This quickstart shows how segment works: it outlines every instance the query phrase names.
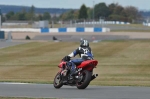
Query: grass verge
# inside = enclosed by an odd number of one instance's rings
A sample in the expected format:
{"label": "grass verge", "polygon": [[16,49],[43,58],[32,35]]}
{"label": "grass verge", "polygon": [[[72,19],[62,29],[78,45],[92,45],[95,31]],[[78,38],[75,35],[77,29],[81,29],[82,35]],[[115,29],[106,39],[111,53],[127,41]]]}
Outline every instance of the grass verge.
{"label": "grass verge", "polygon": [[[92,49],[94,54],[94,58],[100,62],[95,70],[94,68],[94,72],[99,74],[98,78],[91,82],[91,85],[95,85],[118,86],[150,86],[150,44],[150,40],[138,40],[124,41],[118,40],[120,41],[105,41],[97,43],[90,43],[90,45]],[[57,67],[60,61],[64,56],[69,54],[80,45],[79,44],[78,42],[32,42],[30,43],[24,44],[10,47],[6,48],[0,49],[0,81],[3,82],[18,82],[41,83],[52,83],[55,75],[58,72],[59,68]]]}

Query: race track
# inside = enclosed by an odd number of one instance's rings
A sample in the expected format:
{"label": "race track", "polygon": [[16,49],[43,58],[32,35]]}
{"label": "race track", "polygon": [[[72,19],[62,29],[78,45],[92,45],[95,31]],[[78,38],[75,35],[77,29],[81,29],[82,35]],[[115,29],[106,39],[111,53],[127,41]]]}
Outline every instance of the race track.
{"label": "race track", "polygon": [[22,97],[39,98],[52,98],[71,99],[69,98],[74,99],[149,99],[150,97],[150,88],[144,87],[117,87],[99,86],[88,86],[87,89],[83,90],[80,90],[75,87],[68,86],[64,86],[60,89],[56,89],[52,86],[54,85],[46,84],[28,84],[10,83],[0,83],[0,96],[5,97]]}
{"label": "race track", "polygon": [[26,42],[16,42],[4,41],[0,41],[0,49],[3,48],[11,46],[19,45],[20,44],[24,44]]}

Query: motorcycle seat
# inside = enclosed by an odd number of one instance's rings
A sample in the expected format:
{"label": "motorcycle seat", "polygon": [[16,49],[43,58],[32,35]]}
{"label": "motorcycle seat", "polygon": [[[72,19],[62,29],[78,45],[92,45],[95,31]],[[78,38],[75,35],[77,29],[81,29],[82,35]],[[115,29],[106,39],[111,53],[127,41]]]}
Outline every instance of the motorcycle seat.
{"label": "motorcycle seat", "polygon": [[77,66],[81,64],[84,60],[76,59],[72,60],[72,62]]}
{"label": "motorcycle seat", "polygon": [[80,65],[82,62],[73,62],[76,66]]}

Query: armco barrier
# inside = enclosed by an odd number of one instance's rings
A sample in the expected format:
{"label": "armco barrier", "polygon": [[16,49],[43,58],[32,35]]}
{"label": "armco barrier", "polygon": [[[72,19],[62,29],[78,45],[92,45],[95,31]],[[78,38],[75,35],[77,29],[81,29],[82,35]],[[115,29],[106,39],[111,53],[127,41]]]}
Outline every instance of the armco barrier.
{"label": "armco barrier", "polygon": [[59,33],[58,28],[49,28],[49,33],[58,33],[58,31]]}
{"label": "armco barrier", "polygon": [[41,28],[41,33],[46,33],[47,32],[48,33],[49,32],[49,28]]}
{"label": "armco barrier", "polygon": [[58,31],[61,32],[67,32],[67,28],[58,28]]}
{"label": "armco barrier", "polygon": [[102,28],[94,28],[94,32],[102,32]]}
{"label": "armco barrier", "polygon": [[76,32],[76,28],[67,28],[67,32]]}
{"label": "armco barrier", "polygon": [[77,29],[76,27],[76,32],[85,32],[85,28],[79,27]]}
{"label": "armco barrier", "polygon": [[111,29],[107,28],[93,27],[95,28],[87,27],[83,28],[85,27],[78,27],[76,28],[43,28],[39,29],[29,28],[9,28],[1,29],[2,31],[9,32],[29,32],[44,33],[67,33],[65,32],[69,33],[72,32],[76,33],[85,32],[95,32],[99,33],[100,32],[110,32],[110,30]]}
{"label": "armco barrier", "polygon": [[93,32],[94,31],[93,28],[85,28],[85,32]]}

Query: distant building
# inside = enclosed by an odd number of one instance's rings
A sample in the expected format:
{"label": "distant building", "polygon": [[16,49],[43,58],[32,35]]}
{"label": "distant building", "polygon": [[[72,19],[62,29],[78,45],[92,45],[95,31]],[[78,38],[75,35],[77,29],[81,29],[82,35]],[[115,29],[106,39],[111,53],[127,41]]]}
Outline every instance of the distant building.
{"label": "distant building", "polygon": [[55,14],[51,14],[50,13],[51,17],[56,17],[54,16],[58,17],[62,14],[57,13]]}
{"label": "distant building", "polygon": [[[56,13],[57,14],[52,13],[49,13],[52,18],[56,16],[57,17],[58,17],[62,14]],[[35,16],[43,15],[42,16],[44,15],[41,13],[35,13]]]}
{"label": "distant building", "polygon": [[49,21],[48,20],[45,20],[41,21],[35,21],[32,25],[33,28],[48,28],[49,26]]}

